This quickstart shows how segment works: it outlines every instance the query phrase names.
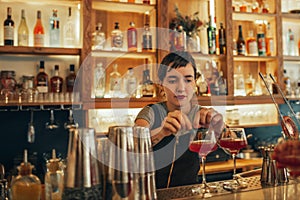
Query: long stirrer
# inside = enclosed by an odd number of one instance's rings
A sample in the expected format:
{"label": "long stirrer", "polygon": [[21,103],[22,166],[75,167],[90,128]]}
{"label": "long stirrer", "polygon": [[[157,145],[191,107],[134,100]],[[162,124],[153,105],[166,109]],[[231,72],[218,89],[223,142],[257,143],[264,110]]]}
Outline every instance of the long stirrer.
{"label": "long stirrer", "polygon": [[268,91],[275,106],[279,115],[280,115],[281,120],[287,130],[289,130],[284,118],[278,106],[278,104],[277,104],[273,95],[269,88],[269,85],[264,78],[263,74],[260,72],[259,73],[259,74],[265,85],[267,89],[267,91]]}
{"label": "long stirrer", "polygon": [[269,74],[276,87],[281,95],[285,102],[288,106],[293,115],[297,121],[299,126],[300,122],[295,113],[292,107],[286,97],[281,89],[277,83],[275,79],[272,74]]}

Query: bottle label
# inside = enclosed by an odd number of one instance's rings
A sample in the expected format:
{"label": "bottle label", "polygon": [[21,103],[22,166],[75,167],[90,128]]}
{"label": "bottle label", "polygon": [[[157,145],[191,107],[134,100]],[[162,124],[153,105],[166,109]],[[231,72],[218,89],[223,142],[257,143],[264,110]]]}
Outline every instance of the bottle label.
{"label": "bottle label", "polygon": [[210,29],[209,31],[208,29],[208,46],[209,54],[215,54],[216,52],[216,32],[214,30]]}
{"label": "bottle label", "polygon": [[152,35],[143,35],[143,49],[146,50],[151,50],[152,48]]}
{"label": "bottle label", "polygon": [[266,54],[266,48],[265,37],[263,33],[259,33],[257,34],[258,48],[258,55],[261,56],[265,56]]}
{"label": "bottle label", "polygon": [[12,26],[4,26],[4,40],[14,40],[14,27]]}
{"label": "bottle label", "polygon": [[248,54],[250,55],[257,56],[258,54],[258,48],[257,43],[255,40],[250,42],[249,41],[248,46],[249,51]]}
{"label": "bottle label", "polygon": [[112,47],[121,48],[123,47],[123,37],[119,35],[115,35],[117,36],[113,36],[112,39]]}
{"label": "bottle label", "polygon": [[128,30],[128,48],[133,47],[137,47],[137,39],[136,30],[134,29],[132,30]]}
{"label": "bottle label", "polygon": [[34,46],[44,46],[44,34],[34,34]]}
{"label": "bottle label", "polygon": [[238,55],[245,55],[245,44],[243,43],[242,43],[238,44],[238,46],[237,51]]}
{"label": "bottle label", "polygon": [[[37,86],[37,91],[38,89],[39,93],[48,93],[48,87],[46,86]],[[44,85],[46,83],[45,81]]]}
{"label": "bottle label", "polygon": [[18,34],[18,45],[21,46],[28,46],[29,41],[28,40],[28,34]]}
{"label": "bottle label", "polygon": [[133,96],[135,91],[137,88],[137,80],[134,78],[130,78],[127,83],[127,93],[131,96]]}
{"label": "bottle label", "polygon": [[119,78],[111,78],[110,81],[110,90],[113,91],[121,91],[121,79]]}

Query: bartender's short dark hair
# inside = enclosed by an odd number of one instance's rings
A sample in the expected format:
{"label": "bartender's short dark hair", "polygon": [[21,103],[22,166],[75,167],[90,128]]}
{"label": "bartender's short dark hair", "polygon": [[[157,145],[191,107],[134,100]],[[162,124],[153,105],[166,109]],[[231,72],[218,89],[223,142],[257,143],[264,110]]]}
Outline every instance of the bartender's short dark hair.
{"label": "bartender's short dark hair", "polygon": [[185,51],[175,51],[177,52],[172,52],[165,56],[160,64],[158,71],[158,76],[160,81],[164,81],[163,80],[165,77],[168,69],[170,66],[170,69],[168,70],[175,69],[181,67],[185,67],[190,62],[194,70],[194,78],[196,79],[197,70],[196,66],[195,61],[191,54]]}

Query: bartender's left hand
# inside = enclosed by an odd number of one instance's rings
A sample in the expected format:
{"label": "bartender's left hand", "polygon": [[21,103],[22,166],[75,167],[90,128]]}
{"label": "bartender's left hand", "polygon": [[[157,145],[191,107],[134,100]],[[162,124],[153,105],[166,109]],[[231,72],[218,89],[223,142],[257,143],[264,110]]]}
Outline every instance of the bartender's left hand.
{"label": "bartender's left hand", "polygon": [[197,129],[202,127],[205,128],[212,128],[216,133],[220,134],[223,130],[225,126],[222,115],[212,108],[206,108],[202,107],[196,114],[196,115],[193,122],[193,127]]}

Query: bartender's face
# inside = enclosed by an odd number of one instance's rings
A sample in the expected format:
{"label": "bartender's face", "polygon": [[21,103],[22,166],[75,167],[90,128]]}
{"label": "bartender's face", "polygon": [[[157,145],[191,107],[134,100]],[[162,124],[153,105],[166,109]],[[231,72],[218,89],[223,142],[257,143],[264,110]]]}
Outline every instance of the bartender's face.
{"label": "bartender's face", "polygon": [[179,109],[183,109],[186,107],[190,108],[190,102],[193,96],[195,86],[194,71],[194,70],[191,64],[190,63],[185,66],[174,69],[168,70],[166,76],[163,81],[163,84],[166,95],[168,108],[172,110]]}

